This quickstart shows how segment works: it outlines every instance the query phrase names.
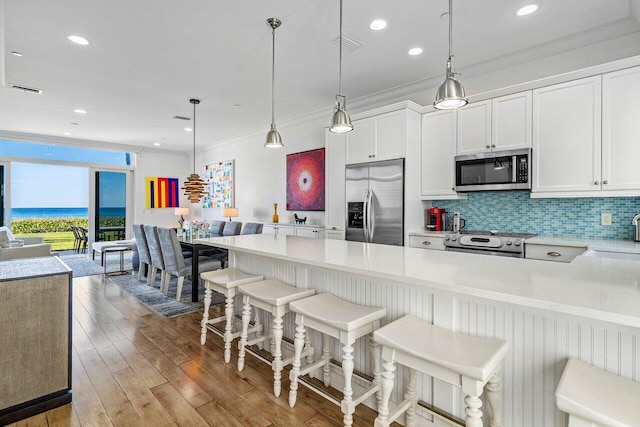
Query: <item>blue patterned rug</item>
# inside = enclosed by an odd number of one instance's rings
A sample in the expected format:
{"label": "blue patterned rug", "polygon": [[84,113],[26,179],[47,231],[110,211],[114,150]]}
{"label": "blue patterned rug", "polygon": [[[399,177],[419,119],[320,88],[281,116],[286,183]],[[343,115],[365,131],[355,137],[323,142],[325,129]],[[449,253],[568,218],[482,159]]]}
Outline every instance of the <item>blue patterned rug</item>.
{"label": "blue patterned rug", "polygon": [[[204,286],[199,286],[199,302],[191,302],[192,292],[192,281],[185,279],[180,301],[176,301],[177,283],[177,278],[173,276],[170,282],[167,296],[160,291],[160,279],[158,273],[154,286],[147,285],[145,281],[138,281],[138,273],[137,270],[130,274],[119,276],[109,276],[108,278],[114,283],[134,298],[162,316],[169,318],[196,311],[203,311]],[[213,291],[211,307],[224,303],[225,299],[224,295]]]}

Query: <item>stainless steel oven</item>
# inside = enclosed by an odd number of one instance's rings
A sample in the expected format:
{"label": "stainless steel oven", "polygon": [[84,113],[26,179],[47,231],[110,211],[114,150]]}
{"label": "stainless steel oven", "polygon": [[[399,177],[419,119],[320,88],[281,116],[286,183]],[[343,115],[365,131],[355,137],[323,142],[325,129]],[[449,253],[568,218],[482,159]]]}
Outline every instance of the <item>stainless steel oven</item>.
{"label": "stainless steel oven", "polygon": [[531,149],[519,149],[458,156],[455,157],[455,165],[456,177],[455,190],[461,192],[497,190],[531,189]]}
{"label": "stainless steel oven", "polygon": [[524,243],[527,238],[534,237],[534,234],[512,233],[501,233],[495,230],[489,231],[465,231],[458,233],[453,233],[445,235],[444,240],[445,251],[470,253],[499,256],[507,257],[524,258],[525,254],[525,247]]}

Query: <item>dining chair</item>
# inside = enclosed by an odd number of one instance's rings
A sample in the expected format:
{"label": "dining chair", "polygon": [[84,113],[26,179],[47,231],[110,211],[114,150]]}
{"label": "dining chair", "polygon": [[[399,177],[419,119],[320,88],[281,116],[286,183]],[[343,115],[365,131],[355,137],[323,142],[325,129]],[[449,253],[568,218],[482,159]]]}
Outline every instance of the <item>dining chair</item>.
{"label": "dining chair", "polygon": [[81,238],[80,233],[77,226],[71,226],[71,229],[74,236],[74,244],[73,249],[75,252],[79,252],[79,250],[81,242]]}
{"label": "dining chair", "polygon": [[[162,227],[156,228],[158,238],[162,249],[162,254],[164,261],[164,279],[163,277],[164,287],[160,289],[167,295],[171,277],[175,275],[178,279],[176,294],[176,301],[180,300],[185,277],[191,276],[193,262],[198,262],[198,266],[199,272],[205,272],[220,269],[222,265],[220,261],[207,257],[200,257],[196,260],[190,259],[185,259],[182,254],[181,246],[177,238],[176,230]],[[192,278],[192,280],[202,280],[199,278]]]}
{"label": "dining chair", "polygon": [[150,286],[155,286],[156,273],[160,272],[161,277],[160,290],[163,290],[165,285],[165,277],[164,272],[165,268],[161,244],[160,243],[156,232],[157,227],[150,225],[144,225],[143,228],[147,241],[151,264],[151,271],[148,275],[148,282]]}
{"label": "dining chair", "polygon": [[226,222],[225,223],[223,231],[222,229],[222,234],[223,236],[227,236],[240,235],[241,230],[242,226],[242,222],[230,221]]}
{"label": "dining chair", "polygon": [[227,221],[216,220],[212,220],[209,228],[210,232],[210,237],[218,237],[223,235],[223,230],[225,226],[226,222]]}
{"label": "dining chair", "polygon": [[[138,252],[139,263],[139,267],[138,280],[141,281],[144,276],[144,270],[145,268],[149,269],[151,266],[151,261],[149,249],[147,239],[143,228],[144,226],[140,224],[132,224],[133,232]],[[147,283],[150,284],[150,273],[147,276]]]}
{"label": "dining chair", "polygon": [[259,223],[253,223],[249,222],[251,223],[246,223],[243,228],[241,233],[242,235],[257,234],[262,234],[263,228],[263,224]]}

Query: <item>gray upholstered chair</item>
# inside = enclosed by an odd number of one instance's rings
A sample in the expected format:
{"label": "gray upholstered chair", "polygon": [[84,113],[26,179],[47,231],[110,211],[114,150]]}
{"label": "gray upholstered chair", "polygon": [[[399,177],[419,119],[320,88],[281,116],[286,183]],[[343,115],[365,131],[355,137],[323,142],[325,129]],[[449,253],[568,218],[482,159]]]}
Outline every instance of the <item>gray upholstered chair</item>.
{"label": "gray upholstered chair", "polygon": [[148,282],[150,286],[155,286],[156,273],[160,272],[161,278],[160,290],[164,289],[164,282],[165,278],[164,271],[164,261],[161,246],[156,232],[157,227],[149,225],[144,225],[143,227],[147,241],[151,264],[151,270],[148,276]]}
{"label": "gray upholstered chair", "polygon": [[223,236],[227,236],[240,235],[241,230],[242,226],[242,222],[230,221],[229,221],[225,223],[224,228],[222,234]]}
{"label": "gray upholstered chair", "polygon": [[218,220],[214,220],[213,222],[212,220],[209,228],[211,237],[218,237],[223,235],[223,230],[225,226],[226,222],[224,221]]}
{"label": "gray upholstered chair", "polygon": [[[182,250],[174,229],[159,227],[155,229],[162,247],[162,253],[165,265],[163,282],[165,287],[160,289],[166,294],[168,293],[169,284],[172,276],[178,276],[176,295],[176,300],[180,300],[185,277],[190,276],[192,271],[192,259],[185,259],[182,254]],[[200,257],[198,261],[198,268],[200,272],[205,272],[220,269],[222,265],[220,261],[207,257]],[[192,278],[192,280],[202,280],[199,278]]]}
{"label": "gray upholstered chair", "polygon": [[[138,253],[139,263],[139,267],[138,280],[141,281],[143,280],[144,270],[145,267],[148,268],[151,266],[151,260],[146,236],[143,228],[144,226],[140,224],[132,224],[133,232]],[[150,273],[147,278],[147,282],[150,283]]]}
{"label": "gray upholstered chair", "polygon": [[263,226],[263,224],[259,223],[246,223],[241,233],[242,235],[255,234],[262,234]]}

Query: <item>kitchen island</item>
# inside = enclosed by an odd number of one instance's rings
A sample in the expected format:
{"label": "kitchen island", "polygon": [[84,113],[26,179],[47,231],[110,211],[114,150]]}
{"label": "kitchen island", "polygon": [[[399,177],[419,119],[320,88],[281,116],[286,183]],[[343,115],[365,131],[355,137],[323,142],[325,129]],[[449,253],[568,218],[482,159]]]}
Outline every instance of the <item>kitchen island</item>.
{"label": "kitchen island", "polygon": [[[555,408],[554,391],[568,357],[573,357],[637,382],[640,368],[640,263],[610,259],[590,259],[571,264],[436,251],[343,241],[301,238],[292,236],[254,235],[203,239],[199,242],[229,249],[230,264],[247,272],[281,280],[292,285],[330,293],[352,302],[388,308],[384,324],[409,313],[443,327],[468,334],[506,339],[512,345],[502,368],[505,425],[566,426],[566,417]],[[417,384],[422,400],[463,419],[463,397],[457,389],[422,375]],[[355,357],[356,369],[366,373],[372,372],[365,343],[356,346]],[[423,425],[448,425],[436,419],[430,424],[431,416],[427,411],[418,411]],[[285,323],[285,336],[294,337],[293,322],[289,317]],[[400,391],[404,388],[405,372],[399,371]],[[403,400],[396,389],[392,401]],[[319,337],[313,336],[313,346],[319,348]],[[336,350],[332,358],[340,360]]]}

